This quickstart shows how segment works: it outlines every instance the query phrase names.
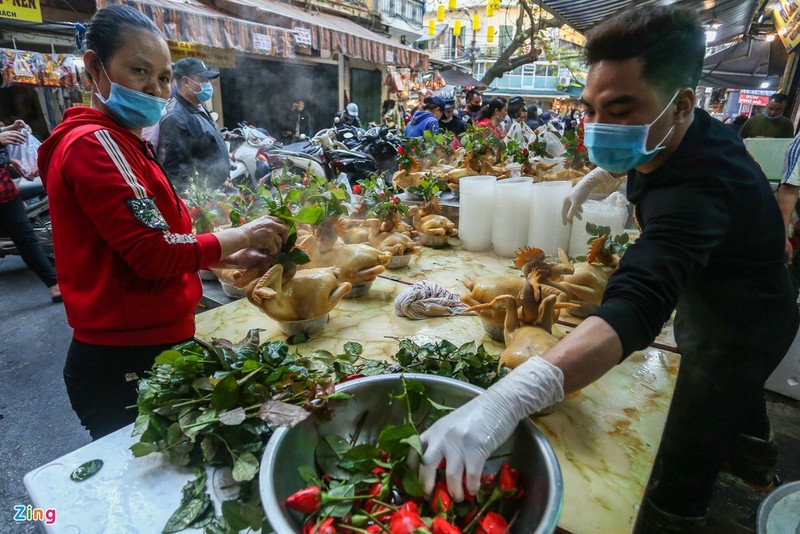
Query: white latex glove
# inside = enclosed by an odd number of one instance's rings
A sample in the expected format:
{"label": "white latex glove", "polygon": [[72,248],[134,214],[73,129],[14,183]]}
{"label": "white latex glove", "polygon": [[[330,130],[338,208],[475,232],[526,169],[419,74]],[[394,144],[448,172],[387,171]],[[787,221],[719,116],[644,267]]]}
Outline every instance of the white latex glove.
{"label": "white latex glove", "polygon": [[582,205],[588,198],[595,186],[608,181],[615,179],[612,174],[598,167],[588,173],[576,184],[565,198],[562,207],[562,222],[565,226],[575,217],[581,221]]}
{"label": "white latex glove", "polygon": [[437,467],[442,459],[446,460],[446,479],[449,492],[457,502],[464,500],[462,474],[466,472],[466,489],[472,496],[477,493],[484,464],[487,458],[510,437],[521,419],[563,399],[563,373],[559,368],[539,357],[532,357],[482,394],[439,420],[420,436],[425,449],[419,474],[426,494],[430,494],[434,487]]}

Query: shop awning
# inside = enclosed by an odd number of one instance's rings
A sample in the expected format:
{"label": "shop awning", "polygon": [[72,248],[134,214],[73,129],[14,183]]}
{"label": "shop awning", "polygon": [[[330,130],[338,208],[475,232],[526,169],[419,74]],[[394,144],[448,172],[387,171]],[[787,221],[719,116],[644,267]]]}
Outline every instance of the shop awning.
{"label": "shop awning", "polygon": [[703,74],[699,85],[724,88],[777,89],[778,83],[786,61],[786,51],[778,40],[771,42],[748,39],[707,57],[704,61]]}
{"label": "shop awning", "polygon": [[153,19],[169,40],[195,42],[218,48],[231,48],[249,53],[292,58],[296,46],[305,46],[332,54],[341,53],[350,58],[359,59],[383,65],[391,65],[426,70],[428,66],[428,55],[417,50],[394,42],[387,37],[369,30],[343,17],[307,11],[285,3],[268,0],[217,0],[213,8],[197,0],[97,0],[98,8],[106,4],[128,4]]}
{"label": "shop awning", "polygon": [[468,74],[454,68],[448,68],[439,70],[440,74],[447,84],[462,87],[484,88],[487,86]]}
{"label": "shop awning", "polygon": [[709,45],[729,42],[740,37],[748,31],[757,6],[761,0],[719,0],[699,2],[698,0],[674,0],[667,2],[660,0],[542,0],[543,7],[562,19],[562,20],[583,34],[607,18],[622,11],[649,4],[658,5],[668,4],[674,8],[683,8],[697,12],[703,22],[720,24],[713,41]]}

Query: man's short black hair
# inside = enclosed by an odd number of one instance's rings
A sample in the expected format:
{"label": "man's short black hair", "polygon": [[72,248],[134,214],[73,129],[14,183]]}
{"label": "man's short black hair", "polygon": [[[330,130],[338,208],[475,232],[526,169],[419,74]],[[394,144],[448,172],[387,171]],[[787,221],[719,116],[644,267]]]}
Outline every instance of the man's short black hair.
{"label": "man's short black hair", "polygon": [[480,92],[476,90],[469,90],[466,95],[466,101],[468,102],[472,100],[473,99],[475,95],[481,96]]}
{"label": "man's short black hair", "polygon": [[789,99],[788,95],[781,93],[773,93],[769,98],[769,100],[779,104],[788,104]]}
{"label": "man's short black hair", "polygon": [[604,22],[588,34],[585,46],[585,53],[588,66],[604,60],[621,61],[640,57],[643,62],[643,77],[669,94],[682,87],[696,88],[700,77],[705,53],[705,31],[695,15],[689,11],[667,7],[646,6],[638,9],[626,10]]}

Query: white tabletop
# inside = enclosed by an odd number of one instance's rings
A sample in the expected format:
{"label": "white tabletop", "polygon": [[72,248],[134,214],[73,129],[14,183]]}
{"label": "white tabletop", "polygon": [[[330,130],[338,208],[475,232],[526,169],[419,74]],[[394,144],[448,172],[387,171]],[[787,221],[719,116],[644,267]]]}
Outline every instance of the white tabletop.
{"label": "white tabletop", "polygon": [[[56,521],[50,525],[40,523],[45,532],[62,534],[153,533],[161,532],[170,517],[180,504],[182,486],[194,477],[191,469],[178,468],[167,463],[160,453],[134,459],[128,448],[139,439],[130,436],[133,424],[126,427],[31,471],[25,475],[23,481],[35,508],[56,510]],[[77,466],[94,459],[100,459],[105,463],[96,475],[81,482],[73,482],[69,476]],[[209,470],[208,491],[220,514],[219,503],[226,498],[218,488],[222,471]],[[184,532],[203,532],[196,529],[189,529]]]}

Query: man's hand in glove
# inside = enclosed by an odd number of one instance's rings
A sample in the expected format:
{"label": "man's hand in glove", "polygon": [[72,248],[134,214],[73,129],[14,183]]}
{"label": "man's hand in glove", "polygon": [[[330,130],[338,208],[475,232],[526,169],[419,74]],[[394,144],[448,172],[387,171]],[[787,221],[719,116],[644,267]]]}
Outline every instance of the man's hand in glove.
{"label": "man's hand in glove", "polygon": [[582,211],[582,205],[588,198],[594,188],[598,185],[614,179],[612,174],[598,167],[588,173],[572,188],[570,193],[564,198],[562,209],[562,221],[565,226],[575,217],[580,220]]}
{"label": "man's hand in glove", "polygon": [[484,464],[487,458],[510,437],[521,419],[563,399],[564,395],[564,376],[559,368],[539,357],[532,357],[486,391],[463,406],[439,420],[420,436],[425,450],[420,468],[420,479],[427,494],[431,493],[434,487],[436,470],[441,460],[446,459],[446,477],[448,490],[456,501],[464,500],[462,474],[466,473],[466,489],[472,495],[477,493]]}

